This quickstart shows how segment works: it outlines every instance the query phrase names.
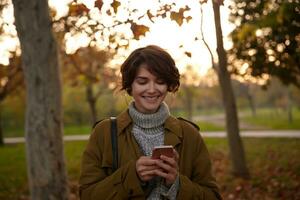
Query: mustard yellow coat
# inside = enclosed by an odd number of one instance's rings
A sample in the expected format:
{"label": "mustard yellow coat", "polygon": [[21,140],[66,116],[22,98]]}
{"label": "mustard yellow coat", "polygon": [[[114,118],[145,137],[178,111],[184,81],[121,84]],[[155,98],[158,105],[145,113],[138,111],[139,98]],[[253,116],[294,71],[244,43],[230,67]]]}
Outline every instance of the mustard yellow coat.
{"label": "mustard yellow coat", "polygon": [[[109,119],[104,120],[97,124],[90,137],[89,141],[83,154],[80,179],[79,183],[80,185],[79,192],[81,200],[93,200],[106,199],[110,200],[133,199],[138,200],[146,198],[141,187],[139,179],[136,173],[135,162],[142,154],[134,137],[131,133],[132,127],[132,121],[126,109],[117,118],[119,158],[119,168],[112,174],[112,149],[111,144],[110,121]],[[177,195],[177,199],[187,200],[191,199],[208,200],[221,199],[215,179],[212,175],[211,170],[211,161],[206,147],[202,138],[197,129],[187,122],[170,116],[164,124],[165,132],[165,144],[174,146],[179,154],[179,173],[180,187]]]}

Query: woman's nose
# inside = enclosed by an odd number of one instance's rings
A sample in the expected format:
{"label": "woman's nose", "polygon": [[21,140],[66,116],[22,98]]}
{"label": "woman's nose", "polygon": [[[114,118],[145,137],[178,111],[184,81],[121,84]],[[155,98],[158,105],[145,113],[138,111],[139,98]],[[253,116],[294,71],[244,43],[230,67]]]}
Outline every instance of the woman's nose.
{"label": "woman's nose", "polygon": [[151,92],[155,92],[156,88],[156,84],[154,82],[150,82],[149,84],[148,91]]}

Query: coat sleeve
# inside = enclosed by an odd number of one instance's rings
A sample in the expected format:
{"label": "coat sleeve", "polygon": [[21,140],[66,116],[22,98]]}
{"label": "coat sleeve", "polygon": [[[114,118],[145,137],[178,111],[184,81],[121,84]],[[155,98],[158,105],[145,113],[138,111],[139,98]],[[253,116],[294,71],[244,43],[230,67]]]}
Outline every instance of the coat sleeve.
{"label": "coat sleeve", "polygon": [[189,126],[184,128],[186,129],[184,130],[193,132],[195,134],[189,134],[187,140],[189,144],[189,156],[193,156],[191,167],[192,174],[189,177],[180,173],[179,177],[180,179],[180,188],[176,199],[187,199],[210,200],[218,200],[222,199],[215,179],[212,173],[212,166],[209,154],[206,146],[201,136],[198,131],[193,126],[187,125]]}
{"label": "coat sleeve", "polygon": [[[104,198],[109,200],[116,199],[128,199],[137,196],[143,195],[143,191],[136,173],[135,166],[135,160],[132,160],[125,165],[120,166],[115,172],[111,173],[111,159],[112,153],[104,146],[110,146],[110,139],[108,144],[104,144],[108,141],[105,139],[105,135],[103,130],[110,130],[109,126],[104,122],[97,126],[92,133],[86,148],[84,152],[82,157],[81,168],[81,173],[79,183],[79,194],[81,200],[94,200]],[[100,135],[100,130],[102,132]]]}

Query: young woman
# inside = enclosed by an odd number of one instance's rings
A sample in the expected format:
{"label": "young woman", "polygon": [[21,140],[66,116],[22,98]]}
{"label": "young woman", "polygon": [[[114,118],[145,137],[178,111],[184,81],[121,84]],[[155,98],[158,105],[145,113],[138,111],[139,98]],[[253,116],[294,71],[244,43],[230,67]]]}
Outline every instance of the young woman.
{"label": "young woman", "polygon": [[[100,122],[95,127],[83,154],[80,181],[80,196],[82,200],[111,199],[201,199],[205,200],[216,199],[221,199],[215,179],[212,175],[210,158],[204,142],[196,126],[185,120],[171,116],[167,105],[164,100],[168,92],[176,92],[180,84],[179,80],[180,76],[173,59],[168,53],[159,47],[154,45],[134,50],[121,66],[122,82],[122,89],[133,97],[133,102],[129,103],[128,109],[117,116],[118,160],[119,165],[116,171],[112,171],[113,158],[111,136],[111,120],[107,119]],[[153,148],[160,145],[172,145],[173,153],[172,157],[161,155],[158,160],[151,157]]]}

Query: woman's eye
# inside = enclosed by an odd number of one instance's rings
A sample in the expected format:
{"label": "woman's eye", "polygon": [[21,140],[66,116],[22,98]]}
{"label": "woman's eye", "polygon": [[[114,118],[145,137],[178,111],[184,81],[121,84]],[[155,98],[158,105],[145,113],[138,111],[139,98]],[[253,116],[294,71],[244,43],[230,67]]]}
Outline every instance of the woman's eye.
{"label": "woman's eye", "polygon": [[143,85],[147,83],[146,81],[137,81],[138,84]]}
{"label": "woman's eye", "polygon": [[159,84],[165,84],[165,81],[161,79],[160,79],[156,81],[158,85]]}
{"label": "woman's eye", "polygon": [[136,80],[137,83],[142,85],[147,83],[147,80],[145,79],[139,79],[141,78],[137,79]]}

